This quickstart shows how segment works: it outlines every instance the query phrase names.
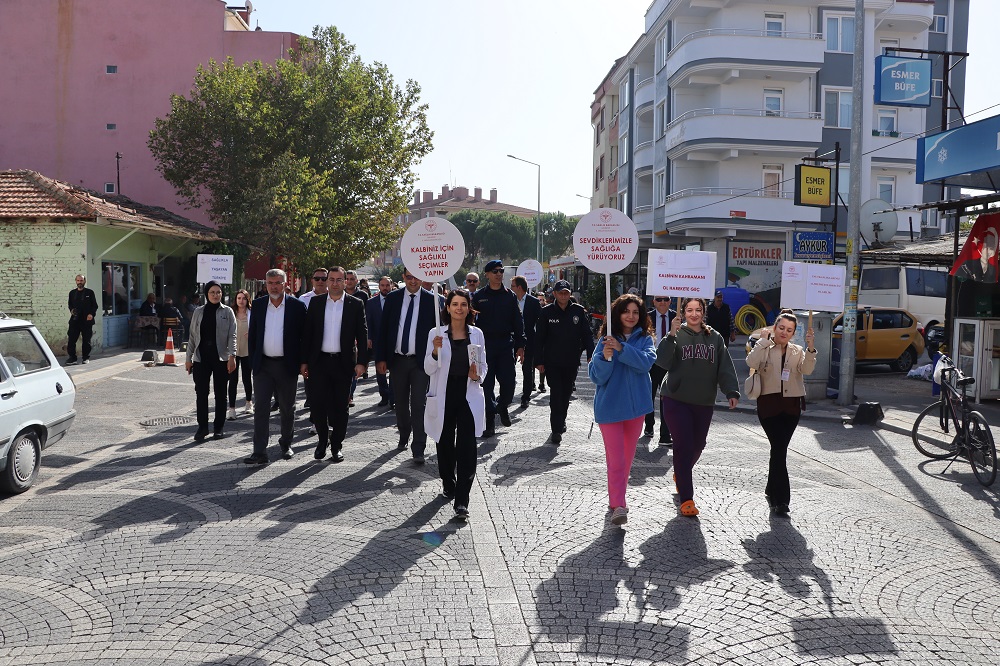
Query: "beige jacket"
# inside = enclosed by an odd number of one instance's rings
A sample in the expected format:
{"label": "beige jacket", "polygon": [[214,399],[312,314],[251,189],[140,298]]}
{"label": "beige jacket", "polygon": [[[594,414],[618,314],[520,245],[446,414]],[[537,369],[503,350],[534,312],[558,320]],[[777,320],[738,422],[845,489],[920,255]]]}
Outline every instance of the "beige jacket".
{"label": "beige jacket", "polygon": [[[779,393],[786,397],[800,397],[805,395],[804,375],[810,375],[816,367],[817,351],[806,351],[799,345],[788,343],[785,355],[785,366],[789,371],[789,378],[786,382],[781,382],[782,366],[782,353],[773,340],[760,339],[747,356],[746,361],[748,367],[756,369],[761,378],[762,386],[761,395]],[[765,358],[768,362],[765,369]]]}

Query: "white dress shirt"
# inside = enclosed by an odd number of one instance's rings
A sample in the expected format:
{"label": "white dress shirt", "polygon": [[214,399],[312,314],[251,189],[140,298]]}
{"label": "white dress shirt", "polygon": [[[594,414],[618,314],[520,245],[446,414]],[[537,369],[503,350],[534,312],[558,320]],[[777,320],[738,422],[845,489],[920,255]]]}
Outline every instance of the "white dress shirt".
{"label": "white dress shirt", "polygon": [[307,309],[312,298],[318,295],[314,290],[306,293],[298,298],[305,304]]}
{"label": "white dress shirt", "polygon": [[324,314],[324,321],[323,338],[321,347],[321,351],[327,353],[341,353],[341,336],[342,322],[344,310],[344,296],[335,301],[328,298]]}
{"label": "white dress shirt", "polygon": [[395,353],[402,354],[402,350],[403,332],[407,314],[408,308],[413,307],[413,312],[409,332],[408,351],[406,355],[411,356],[416,355],[416,337],[417,323],[419,311],[419,298],[422,290],[418,290],[415,294],[411,294],[408,290],[404,290],[402,307],[400,315],[396,339]]}
{"label": "white dress shirt", "polygon": [[284,293],[280,302],[276,307],[272,300],[268,297],[263,342],[263,355],[270,357],[284,357],[283,340],[286,295]]}

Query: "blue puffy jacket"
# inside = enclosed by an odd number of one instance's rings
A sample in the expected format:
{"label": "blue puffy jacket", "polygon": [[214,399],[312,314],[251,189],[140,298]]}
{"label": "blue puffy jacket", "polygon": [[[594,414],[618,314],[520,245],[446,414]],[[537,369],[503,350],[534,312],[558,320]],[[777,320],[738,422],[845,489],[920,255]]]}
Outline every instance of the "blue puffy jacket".
{"label": "blue puffy jacket", "polygon": [[643,416],[653,411],[651,382],[649,372],[656,358],[652,337],[637,329],[624,341],[622,352],[614,352],[611,361],[605,361],[603,338],[598,342],[588,367],[589,378],[597,385],[594,403],[595,420],[598,424],[620,422]]}

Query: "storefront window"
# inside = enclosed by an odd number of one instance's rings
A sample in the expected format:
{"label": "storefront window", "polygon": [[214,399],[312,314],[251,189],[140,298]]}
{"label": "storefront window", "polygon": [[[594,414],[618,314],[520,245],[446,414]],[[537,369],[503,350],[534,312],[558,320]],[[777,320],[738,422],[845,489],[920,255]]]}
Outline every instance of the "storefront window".
{"label": "storefront window", "polygon": [[104,316],[127,315],[137,312],[141,304],[140,266],[136,264],[127,264],[108,262],[102,262],[102,307]]}

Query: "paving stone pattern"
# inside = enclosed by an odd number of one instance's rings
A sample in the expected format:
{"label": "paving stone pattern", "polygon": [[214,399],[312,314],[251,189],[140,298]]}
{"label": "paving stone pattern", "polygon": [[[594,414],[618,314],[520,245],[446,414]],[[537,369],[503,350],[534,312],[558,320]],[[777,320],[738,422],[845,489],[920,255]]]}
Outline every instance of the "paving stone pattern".
{"label": "paving stone pattern", "polygon": [[[242,664],[250,666],[316,664],[747,664],[995,664],[1000,662],[1000,524],[996,490],[980,489],[967,466],[923,462],[905,436],[803,419],[788,458],[793,475],[792,518],[770,518],[762,496],[768,446],[752,414],[717,412],[707,450],[694,474],[700,519],[679,518],[673,493],[671,450],[642,438],[629,488],[630,519],[626,529],[608,526],[604,458],[599,430],[591,424],[593,390],[582,372],[562,446],[548,441],[547,394],[536,394],[529,410],[514,409],[514,425],[482,443],[469,521],[457,521],[440,491],[434,454],[422,468],[397,451],[393,416],[378,409],[373,379],[360,383],[343,464],[314,463],[304,412],[298,414],[295,459],[249,468],[240,462],[250,451],[250,416],[227,424],[227,439],[193,443],[194,425],[143,427],[140,420],[193,414],[193,387],[182,368],[134,368],[118,361],[115,374],[99,366],[77,376],[79,418],[70,437],[47,451],[38,485],[25,495],[0,499],[0,664]],[[277,459],[277,414],[270,455]]]}

